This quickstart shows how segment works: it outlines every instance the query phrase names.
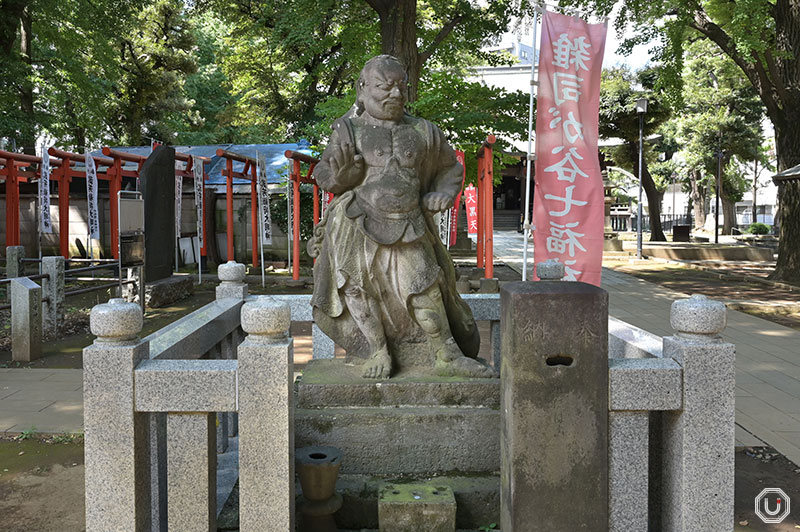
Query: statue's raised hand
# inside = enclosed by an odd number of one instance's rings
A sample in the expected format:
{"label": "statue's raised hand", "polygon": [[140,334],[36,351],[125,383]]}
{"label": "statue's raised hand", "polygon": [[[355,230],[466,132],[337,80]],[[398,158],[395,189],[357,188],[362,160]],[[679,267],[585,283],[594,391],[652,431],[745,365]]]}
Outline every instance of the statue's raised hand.
{"label": "statue's raised hand", "polygon": [[357,185],[363,175],[364,167],[364,160],[362,155],[355,152],[355,146],[351,143],[347,142],[340,144],[336,144],[331,147],[330,151],[329,164],[336,181],[342,185],[349,186]]}
{"label": "statue's raised hand", "polygon": [[435,213],[444,211],[450,208],[453,200],[449,194],[441,192],[430,192],[423,197],[423,205],[427,210]]}

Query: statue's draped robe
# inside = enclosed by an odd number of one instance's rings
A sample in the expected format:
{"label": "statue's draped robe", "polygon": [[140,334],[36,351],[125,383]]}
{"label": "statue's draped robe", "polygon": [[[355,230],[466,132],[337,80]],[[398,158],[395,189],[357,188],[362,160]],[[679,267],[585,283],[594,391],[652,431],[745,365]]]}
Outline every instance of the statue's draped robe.
{"label": "statue's draped robe", "polygon": [[[308,248],[317,258],[314,268],[315,289],[312,299],[315,320],[320,328],[337,343],[356,356],[368,356],[366,341],[348,311],[343,291],[347,287],[356,286],[378,302],[390,351],[405,342],[420,342],[424,336],[414,320],[410,305],[410,297],[423,293],[435,284],[439,286],[453,337],[466,356],[476,357],[479,346],[479,336],[471,311],[455,290],[455,266],[439,238],[432,215],[422,207],[422,199],[428,192],[444,192],[453,199],[461,187],[463,170],[441,131],[431,122],[405,115],[400,124],[390,129],[367,124],[359,117],[343,117],[335,122],[329,145],[313,173],[320,187],[335,194]],[[337,143],[350,143],[364,159],[364,177],[351,187],[337,181],[329,164],[331,147]]]}

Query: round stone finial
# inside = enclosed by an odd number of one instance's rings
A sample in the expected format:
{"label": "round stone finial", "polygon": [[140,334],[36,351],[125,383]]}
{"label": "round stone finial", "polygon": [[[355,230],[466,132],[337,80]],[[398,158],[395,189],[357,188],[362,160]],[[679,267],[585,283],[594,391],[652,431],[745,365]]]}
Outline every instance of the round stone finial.
{"label": "round stone finial", "polygon": [[679,300],[672,302],[670,316],[671,327],[679,333],[699,335],[717,335],[723,331],[726,326],[727,318],[727,309],[722,302],[710,299],[703,295],[696,294],[687,299]]}
{"label": "round stone finial", "polygon": [[565,268],[564,264],[554,259],[548,259],[547,261],[538,263],[536,265],[536,273],[540,280],[562,280],[565,274]]}
{"label": "round stone finial", "polygon": [[129,303],[121,298],[112,298],[107,303],[94,306],[90,313],[90,331],[102,341],[126,341],[135,339],[142,329],[143,325],[143,317],[141,307],[135,303]]}
{"label": "round stone finial", "polygon": [[231,260],[224,264],[219,265],[217,273],[220,281],[226,282],[242,282],[245,278],[245,265]]}
{"label": "round stone finial", "polygon": [[276,337],[287,336],[291,322],[291,310],[287,303],[268,296],[258,296],[253,300],[246,302],[241,308],[241,326],[246,333],[254,335]]}

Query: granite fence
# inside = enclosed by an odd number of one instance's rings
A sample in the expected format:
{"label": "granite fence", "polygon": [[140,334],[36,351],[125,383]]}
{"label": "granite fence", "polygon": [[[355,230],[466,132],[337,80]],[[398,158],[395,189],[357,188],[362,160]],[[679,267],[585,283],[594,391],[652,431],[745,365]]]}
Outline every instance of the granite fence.
{"label": "granite fence", "polygon": [[[215,467],[217,443],[238,432],[241,531],[294,530],[294,481],[293,382],[291,321],[312,321],[307,296],[248,297],[243,265],[230,262],[220,267],[217,300],[144,339],[138,337],[143,322],[140,307],[117,299],[92,309],[91,330],[99,338],[84,350],[84,380],[87,531],[215,530]],[[608,531],[663,531],[730,530],[733,525],[734,401],[734,347],[718,339],[726,320],[725,305],[696,296],[674,303],[671,322],[677,334],[663,339],[612,318],[608,322]],[[500,295],[477,294],[465,297],[477,319],[492,321],[492,340],[496,364],[500,359]],[[315,327],[312,342],[315,358],[332,357],[334,345]]]}

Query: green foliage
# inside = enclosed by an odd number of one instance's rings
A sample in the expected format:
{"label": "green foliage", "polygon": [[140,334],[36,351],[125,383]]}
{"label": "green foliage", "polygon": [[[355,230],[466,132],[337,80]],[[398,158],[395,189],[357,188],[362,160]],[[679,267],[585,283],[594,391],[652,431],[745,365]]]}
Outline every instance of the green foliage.
{"label": "green foliage", "polygon": [[748,233],[758,235],[765,235],[769,234],[770,230],[769,226],[763,223],[757,222],[751,224],[747,231]]}
{"label": "green foliage", "polygon": [[[300,192],[300,234],[301,240],[307,240],[313,236],[313,193],[310,185],[301,185]],[[288,235],[287,200],[285,192],[284,194],[272,194],[270,197],[270,212],[273,223],[278,225],[283,232]]]}
{"label": "green foliage", "polygon": [[32,439],[36,437],[37,431],[36,433],[36,428],[32,426],[32,427],[28,429],[23,431],[18,435],[16,439],[22,441]]}
{"label": "green foliage", "polygon": [[[475,155],[489,133],[517,140],[522,139],[527,133],[527,126],[529,95],[519,91],[510,93],[502,89],[490,88],[480,83],[467,81],[454,72],[437,71],[428,73],[423,79],[418,100],[410,106],[415,115],[432,121],[438,125],[455,147],[465,152],[465,160],[467,167],[467,182],[476,183],[477,163]],[[495,146],[494,152],[496,169],[518,161],[501,153],[509,147],[508,141],[500,139]],[[496,184],[502,180],[501,172],[495,171],[494,177]]]}
{"label": "green foliage", "polygon": [[709,182],[714,182],[718,169],[718,154],[722,151],[723,193],[733,201],[740,199],[748,184],[740,166],[728,164],[734,157],[743,162],[764,159],[762,147],[764,141],[761,125],[764,115],[763,108],[748,81],[732,61],[706,41],[697,41],[688,46],[684,76],[683,107],[675,122],[676,132],[683,146],[681,153],[688,169],[700,170]]}
{"label": "green foliage", "polygon": [[193,55],[194,40],[191,32],[191,26],[181,0],[155,0],[144,8],[137,17],[136,29],[119,43],[122,75],[115,85],[114,94],[116,98],[110,113],[117,127],[116,132],[124,144],[135,145],[149,144],[147,138],[154,138],[163,142],[174,143],[175,132],[169,119],[173,116],[188,113],[191,109],[191,102],[187,100],[183,88],[186,75],[196,72],[196,64]]}
{"label": "green foliage", "polygon": [[480,526],[478,530],[481,532],[486,532],[497,529],[497,524],[495,523],[491,523],[488,525]]}

